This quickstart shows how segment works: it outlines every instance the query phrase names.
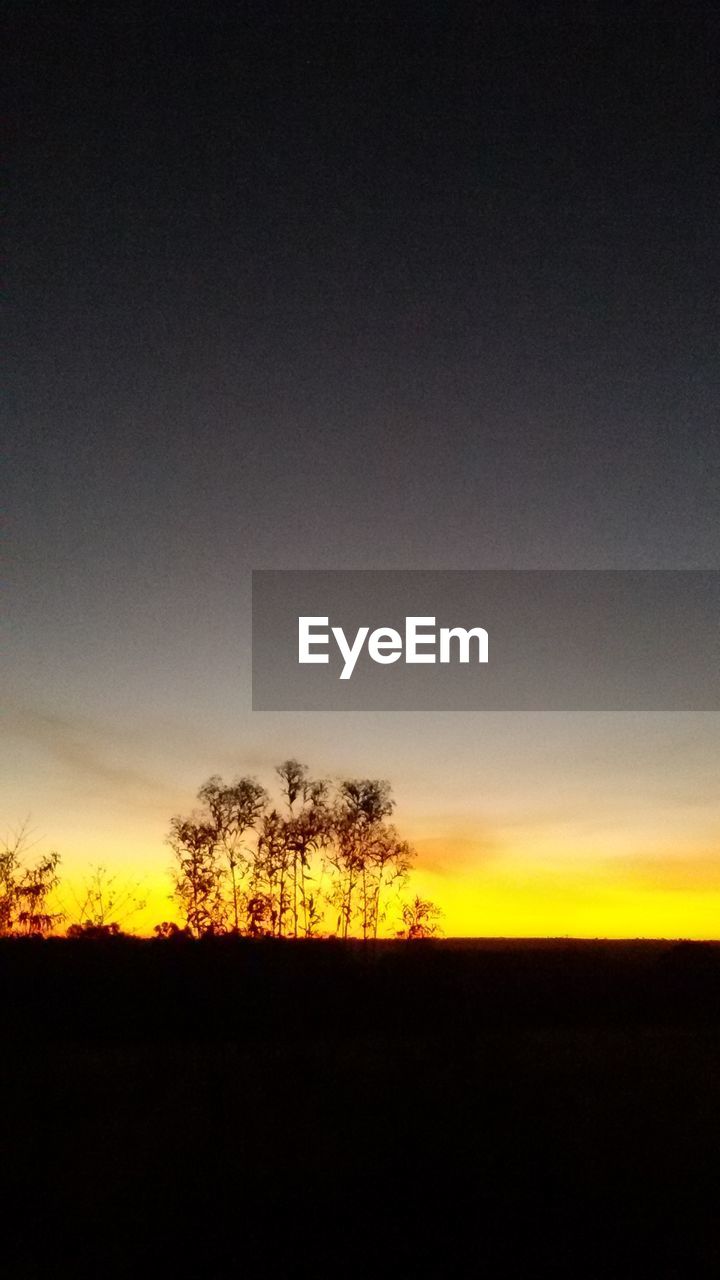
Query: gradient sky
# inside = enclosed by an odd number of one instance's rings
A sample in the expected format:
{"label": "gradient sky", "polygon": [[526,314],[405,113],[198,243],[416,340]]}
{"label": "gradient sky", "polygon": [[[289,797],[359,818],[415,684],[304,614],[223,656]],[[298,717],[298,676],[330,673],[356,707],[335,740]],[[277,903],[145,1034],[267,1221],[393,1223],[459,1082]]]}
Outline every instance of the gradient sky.
{"label": "gradient sky", "polygon": [[720,935],[720,717],[716,715],[300,715],[250,712],[249,596],[251,568],[716,568],[720,560],[719,142],[715,83],[719,17],[710,6],[689,7],[674,25],[653,5],[476,6],[288,4],[211,4],[194,14],[158,4],[104,10],[52,4],[18,18],[13,41],[8,533],[7,726],[0,808],[7,829],[26,817],[72,876],[99,862],[144,882],[152,903],[147,924],[167,914],[163,833],[209,773],[253,772],[269,783],[274,762],[294,753],[320,774],[387,775],[395,786],[399,824],[420,850],[418,882],[445,906],[447,932],[699,936]]}

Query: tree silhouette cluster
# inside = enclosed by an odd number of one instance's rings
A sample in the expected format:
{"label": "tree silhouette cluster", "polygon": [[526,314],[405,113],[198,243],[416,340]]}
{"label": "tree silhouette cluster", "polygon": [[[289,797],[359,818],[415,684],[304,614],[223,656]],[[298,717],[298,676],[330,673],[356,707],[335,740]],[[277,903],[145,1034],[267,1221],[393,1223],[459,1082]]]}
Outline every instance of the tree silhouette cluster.
{"label": "tree silhouette cluster", "polygon": [[109,874],[104,866],[95,866],[79,891],[72,890],[72,905],[64,914],[73,918],[66,931],[69,938],[92,938],[115,937],[128,932],[134,917],[143,910],[146,904],[136,893],[137,886],[121,881],[117,875]]}
{"label": "tree silhouette cluster", "polygon": [[[154,931],[158,940],[232,934],[255,938],[378,937],[381,930],[407,940],[438,935],[441,910],[416,894],[409,902],[401,896],[409,880],[415,852],[391,822],[395,804],[388,782],[378,779],[346,779],[334,784],[310,776],[306,766],[291,758],[276,768],[280,794],[276,802],[256,779],[243,776],[228,784],[215,774],[198,790],[198,808],[190,816],[172,818],[168,840],[174,855],[171,880],[181,923],[163,921]],[[97,865],[79,890],[58,893],[60,855],[54,851],[32,858],[27,822],[0,846],[0,936],[43,937],[64,927],[68,938],[109,939],[132,933],[132,920],[146,905],[132,886]]]}
{"label": "tree silhouette cluster", "polygon": [[10,839],[6,839],[0,849],[0,936],[16,934],[27,936],[44,936],[62,921],[62,913],[50,910],[51,898],[59,883],[57,870],[60,859],[58,853],[52,852],[39,856],[33,863],[28,859],[29,843],[27,825],[23,825]]}
{"label": "tree silhouette cluster", "polygon": [[[415,854],[390,821],[395,805],[388,782],[376,779],[342,780],[333,788],[325,781],[311,778],[306,766],[291,758],[276,768],[280,789],[280,802],[274,805],[266,789],[250,776],[228,784],[215,774],[198,791],[199,808],[190,816],[173,818],[168,840],[174,854],[174,893],[187,931],[194,937],[229,932],[255,937],[313,938],[328,933],[341,937],[375,938],[387,921],[391,895],[406,886]],[[398,905],[405,927],[399,935],[414,938],[431,936],[438,931],[438,909],[416,897],[414,905]],[[170,925],[157,928],[158,936],[169,936]]]}

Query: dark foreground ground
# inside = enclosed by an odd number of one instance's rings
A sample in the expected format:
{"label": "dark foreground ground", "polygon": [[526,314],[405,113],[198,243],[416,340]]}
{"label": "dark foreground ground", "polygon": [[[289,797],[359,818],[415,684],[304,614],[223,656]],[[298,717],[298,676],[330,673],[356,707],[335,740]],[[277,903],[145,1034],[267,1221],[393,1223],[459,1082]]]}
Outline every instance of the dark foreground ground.
{"label": "dark foreground ground", "polygon": [[331,943],[253,943],[229,939],[195,943],[112,941],[0,942],[0,1136],[4,1177],[19,1196],[19,1212],[2,1198],[0,1272],[12,1276],[49,1276],[69,1262],[73,1275],[354,1275],[686,1277],[720,1275],[720,947],[700,944],[394,943],[370,949]]}

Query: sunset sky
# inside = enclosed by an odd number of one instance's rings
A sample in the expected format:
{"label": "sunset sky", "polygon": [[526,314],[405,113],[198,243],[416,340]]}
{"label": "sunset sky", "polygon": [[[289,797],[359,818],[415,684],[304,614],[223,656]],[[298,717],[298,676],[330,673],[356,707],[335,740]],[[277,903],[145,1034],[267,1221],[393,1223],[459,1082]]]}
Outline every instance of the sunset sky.
{"label": "sunset sky", "polygon": [[515,7],[403,6],[380,20],[371,7],[271,5],[216,5],[164,27],[161,5],[50,21],[24,15],[15,34],[10,280],[11,374],[3,761],[0,812],[6,832],[28,818],[43,848],[57,848],[70,884],[97,863],[140,885],[148,903],[139,928],[169,917],[169,817],[188,810],[208,774],[253,774],[270,787],[274,764],[293,754],[320,776],[387,776],[397,797],[397,824],[418,850],[417,887],[443,905],[447,934],[720,937],[720,713],[251,713],[250,706],[250,573],[253,568],[717,568],[720,560],[718,131],[708,11],[675,28],[641,7],[612,18],[593,5],[561,24]]}

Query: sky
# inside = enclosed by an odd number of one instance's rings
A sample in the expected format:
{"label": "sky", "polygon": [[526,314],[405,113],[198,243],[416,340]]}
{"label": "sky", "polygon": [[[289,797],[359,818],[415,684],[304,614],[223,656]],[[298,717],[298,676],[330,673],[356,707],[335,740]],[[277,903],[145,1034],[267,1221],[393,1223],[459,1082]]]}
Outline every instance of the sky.
{"label": "sky", "polygon": [[169,816],[188,811],[208,774],[254,774],[269,785],[275,763],[294,754],[322,776],[386,776],[394,784],[398,824],[418,849],[417,885],[444,906],[447,933],[702,936],[720,935],[720,719],[717,713],[609,714],[253,713],[250,708],[250,571],[255,568],[718,568],[720,545],[718,146],[714,5],[689,6],[674,22],[653,5],[469,6],[269,3],[263,5],[41,6],[13,20],[8,277],[10,384],[7,406],[5,707],[0,814],[8,831],[28,816],[42,846],[58,848],[69,880],[100,863],[145,886],[145,927],[168,915]]}

